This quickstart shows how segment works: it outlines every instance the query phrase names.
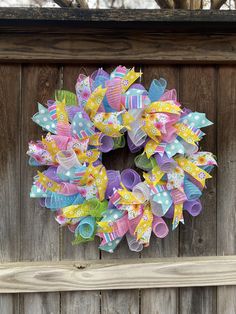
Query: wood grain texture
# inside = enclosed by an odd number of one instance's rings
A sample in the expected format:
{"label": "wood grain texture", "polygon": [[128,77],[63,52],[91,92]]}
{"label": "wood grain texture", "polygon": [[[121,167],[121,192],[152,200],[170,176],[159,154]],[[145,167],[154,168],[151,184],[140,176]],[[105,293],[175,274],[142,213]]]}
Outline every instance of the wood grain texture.
{"label": "wood grain texture", "polygon": [[164,23],[166,28],[172,24],[172,27],[178,28],[184,25],[186,27],[188,26],[197,28],[207,22],[208,30],[213,25],[219,29],[224,30],[226,26],[233,28],[236,21],[236,14],[234,10],[227,11],[211,10],[188,11],[190,10],[171,10],[129,9],[91,10],[93,9],[86,10],[66,8],[31,8],[30,11],[26,8],[1,8],[0,14],[1,26],[18,25],[30,25],[53,26],[55,23],[64,25],[79,26],[89,24],[94,27],[103,27],[108,25],[112,28],[131,27],[135,28],[145,25],[147,27],[152,28],[156,26],[160,28]]}
{"label": "wood grain texture", "polygon": [[[178,289],[172,288],[168,289],[150,289],[141,291],[141,313],[146,313],[176,314],[178,310]],[[142,257],[174,257],[178,256],[179,238],[178,234],[178,230],[171,232],[171,221],[169,221],[168,225],[170,229],[170,233],[168,235],[165,239],[158,239],[153,235],[151,239],[150,246],[142,251]],[[179,75],[179,67],[161,66],[142,66],[143,77],[143,82],[146,88],[148,89],[152,80],[156,78],[158,79],[161,77],[167,80],[168,83],[167,88],[170,89],[175,88],[178,94],[179,81],[178,83]]]}
{"label": "wood grain texture", "polygon": [[[218,129],[217,152],[219,165],[217,179],[217,247],[217,251],[218,255],[222,255],[235,254],[236,250],[235,240],[236,232],[236,218],[235,214],[236,202],[236,183],[235,179],[236,169],[236,143],[235,139],[236,129],[236,67],[219,67],[218,92]],[[236,307],[236,287],[223,287],[218,289],[217,301],[218,305],[218,314],[223,313],[228,314],[235,313]]]}
{"label": "wood grain texture", "polygon": [[[61,314],[70,314],[75,313],[79,314],[90,313],[96,314],[100,313],[100,292],[98,291],[86,292],[88,291],[82,291],[78,292],[67,292],[61,293]],[[94,241],[79,245],[72,245],[71,241],[73,240],[74,236],[68,229],[62,228],[61,258],[64,260],[73,260],[77,259],[82,260],[94,259],[99,259],[98,238]],[[63,88],[71,91],[75,93],[75,84],[79,74],[81,73],[86,75],[90,75],[96,68],[92,66],[71,65],[67,65],[63,67],[62,75],[63,73]]]}
{"label": "wood grain texture", "polygon": [[[216,154],[216,103],[217,98],[215,93],[216,89],[216,72],[214,67],[204,66],[189,66],[180,68],[180,101],[182,105],[194,111],[205,112],[208,118],[215,123],[213,126],[203,129],[206,134],[205,138],[201,141],[200,146],[202,150],[210,151]],[[180,256],[193,256],[216,255],[216,176],[213,172],[213,179],[206,181],[207,189],[205,190],[201,199],[203,210],[199,217],[192,217],[184,212],[185,225],[180,225]],[[216,313],[216,288],[195,288],[193,289],[180,289],[180,313],[203,314],[207,314]]]}
{"label": "wood grain texture", "polygon": [[[0,135],[0,180],[1,184],[0,193],[0,210],[1,214],[0,227],[0,261],[2,262],[19,260],[20,250],[19,251],[20,239],[20,226],[19,222],[20,218],[20,143],[20,123],[19,118],[21,110],[20,88],[21,80],[21,65],[6,65],[0,64],[0,102],[1,112]],[[19,310],[18,301],[18,295],[0,295],[0,308],[2,313],[14,313]]]}
{"label": "wood grain texture", "polygon": [[[59,69],[57,66],[29,65],[24,65],[22,73],[22,95],[21,138],[22,142],[21,149],[22,162],[21,163],[21,202],[22,206],[21,219],[21,260],[59,260],[59,237],[58,226],[49,210],[40,207],[36,199],[30,199],[29,194],[33,179],[37,169],[29,166],[26,153],[29,140],[38,140],[42,135],[42,129],[31,121],[31,117],[37,110],[37,102],[44,103],[54,95],[54,91],[59,85]],[[32,313],[32,307],[35,313],[58,313],[60,306],[60,300],[58,292],[57,294],[30,294],[22,295],[20,302],[22,313]]]}
{"label": "wood grain texture", "polygon": [[[127,289],[127,293],[131,289],[160,287],[158,288],[182,287],[236,285],[236,256],[209,256],[209,257],[150,259],[122,259],[98,261],[76,261],[42,262],[21,262],[0,264],[0,293],[37,292],[89,290],[104,290]],[[119,312],[119,308],[114,309]]]}
{"label": "wood grain texture", "polygon": [[17,34],[5,33],[0,33],[0,59],[6,61],[13,62],[17,61],[30,62],[66,62],[73,63],[77,62],[94,63],[100,62],[105,63],[115,63],[118,59],[120,63],[130,63],[132,62],[139,63],[141,59],[143,63],[197,63],[229,63],[231,64],[236,62],[236,37],[234,33],[230,34],[190,34],[186,33],[172,34],[167,34],[150,31],[140,28],[134,31],[130,30],[122,31],[124,30],[98,30],[82,28],[80,33],[76,34],[56,34],[50,33],[46,34],[30,33],[22,33]]}
{"label": "wood grain texture", "polygon": [[[128,290],[124,291],[120,290],[115,290],[114,289],[107,291],[101,292],[101,313],[106,314],[128,314],[130,313],[135,314],[139,314],[139,290]],[[103,154],[103,162],[107,170],[112,169],[121,171],[128,168],[132,168],[137,170],[134,164],[134,160],[135,154],[131,154],[128,147],[127,143],[126,141],[126,146],[123,148],[109,152],[110,153]],[[119,259],[134,258],[139,259],[139,254],[134,252],[130,251],[127,244],[126,239],[123,239],[116,249],[113,254],[102,251],[101,256],[102,260],[108,260],[116,258],[118,261]],[[114,64],[110,66],[104,66],[104,70],[106,70],[109,74],[115,67],[120,64]],[[128,64],[127,67],[132,69],[132,65]],[[137,65],[136,70],[138,71],[139,67]]]}

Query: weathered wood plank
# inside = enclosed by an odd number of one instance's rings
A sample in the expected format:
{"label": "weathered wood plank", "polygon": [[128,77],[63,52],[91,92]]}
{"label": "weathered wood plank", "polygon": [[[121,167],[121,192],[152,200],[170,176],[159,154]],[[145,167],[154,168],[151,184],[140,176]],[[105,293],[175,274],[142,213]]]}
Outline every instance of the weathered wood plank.
{"label": "weathered wood plank", "polygon": [[[206,136],[200,144],[202,150],[210,151],[216,153],[216,81],[215,76],[216,72],[214,67],[198,66],[185,67],[181,68],[180,75],[180,103],[194,111],[205,112],[208,118],[215,123],[214,125],[204,129]],[[203,191],[203,196],[201,200],[203,208],[203,212],[197,217],[192,217],[184,211],[185,225],[180,225],[180,256],[191,256],[216,255],[216,175],[213,174],[213,178],[207,182],[207,189]],[[207,314],[216,313],[216,288],[202,288],[186,289],[180,289],[180,312],[184,314],[190,313],[193,314]]]}
{"label": "weathered wood plank", "polygon": [[[44,102],[51,98],[54,94],[54,90],[58,87],[59,77],[59,69],[57,66],[29,65],[24,65],[22,73],[22,104],[21,127],[21,154],[22,158],[21,165],[21,200],[22,208],[20,224],[21,224],[21,260],[59,260],[59,237],[58,226],[49,210],[41,208],[36,199],[30,199],[29,194],[32,183],[33,177],[36,173],[36,170],[28,165],[28,159],[26,153],[29,140],[37,140],[41,138],[42,132],[41,128],[32,122],[31,117],[37,110],[37,102]],[[60,308],[60,299],[59,292],[55,294],[30,294],[22,295],[20,300],[21,306],[21,313],[32,313],[32,307],[35,313],[49,312],[58,313]]]}
{"label": "weathered wood plank", "polygon": [[[221,255],[234,254],[236,251],[235,241],[236,233],[236,218],[235,214],[236,202],[236,182],[235,178],[236,172],[236,143],[235,139],[236,129],[236,68],[232,66],[232,67],[219,67],[218,92],[218,130],[217,152],[219,165],[217,179],[217,254]],[[227,314],[235,313],[236,305],[236,287],[222,287],[218,289],[217,302],[218,306],[217,307],[218,314],[224,313]]]}
{"label": "weathered wood plank", "polygon": [[66,62],[73,63],[77,62],[94,63],[100,62],[105,63],[116,63],[118,59],[122,63],[140,62],[145,63],[186,63],[190,62],[201,63],[229,63],[231,64],[236,62],[236,38],[235,34],[220,34],[216,35],[190,34],[183,33],[179,34],[164,34],[153,32],[145,32],[140,28],[137,30],[118,31],[108,30],[96,30],[82,29],[80,34],[44,34],[32,33],[14,34],[0,33],[0,59],[6,61],[13,62],[18,61],[31,62],[35,61],[40,62]]}
{"label": "weathered wood plank", "polygon": [[[141,291],[141,313],[161,313],[176,314],[178,310],[178,289],[172,288],[167,289],[150,289]],[[171,229],[171,222],[169,222],[170,233],[168,235],[165,239],[159,239],[152,235],[150,246],[142,251],[142,257],[174,257],[178,256],[179,239],[178,235],[178,231],[172,232]],[[143,83],[147,89],[150,85],[151,81],[156,78],[158,79],[161,77],[166,79],[168,83],[167,88],[170,89],[174,88],[178,91],[179,81],[178,83],[179,71],[178,67],[160,66],[142,66],[143,78]]]}
{"label": "weathered wood plank", "polygon": [[[0,264],[0,293],[37,292],[89,290],[133,289],[144,288],[152,288],[157,287],[162,288],[179,287],[212,286],[236,285],[236,256],[214,256],[210,257],[151,259],[138,259],[132,260],[126,259],[122,260],[90,261],[31,262],[24,262]],[[27,295],[32,296],[32,294]]]}
{"label": "weathered wood plank", "polygon": [[[20,223],[20,161],[20,123],[19,119],[21,108],[20,88],[21,84],[21,65],[4,65],[0,64],[0,101],[1,113],[0,136],[0,180],[1,184],[0,193],[0,210],[1,214],[0,227],[0,262],[12,261],[16,261],[19,259],[20,249]],[[2,313],[15,313],[19,310],[18,301],[18,295],[0,295],[0,308]]]}
{"label": "weathered wood plank", "polygon": [[[78,292],[67,292],[61,293],[61,314],[80,313],[82,314],[87,313],[100,314],[100,295],[99,291],[94,291],[90,292],[84,291]],[[62,228],[61,258],[64,260],[73,260],[77,259],[81,260],[90,259],[99,259],[98,241],[89,242],[85,244],[77,245],[72,245],[73,235],[70,231],[65,228]],[[78,75],[81,73],[88,75],[92,73],[96,68],[92,66],[69,65],[63,67],[63,88],[71,91],[75,93],[75,86]]]}
{"label": "weathered wood plank", "polygon": [[[139,314],[139,290],[128,290],[124,291],[120,290],[115,290],[114,289],[107,291],[103,291],[101,294],[101,313],[106,314],[128,314],[130,313],[135,314]],[[125,169],[130,168],[136,169],[134,162],[134,158],[135,154],[131,154],[128,147],[127,142],[125,147],[117,150],[112,151],[106,154],[103,154],[103,162],[107,170],[113,169],[121,171]],[[139,259],[139,254],[129,250],[125,239],[123,239],[116,249],[114,253],[101,252],[101,257],[104,262],[115,258],[118,260],[120,259],[133,258]],[[118,65],[117,65],[103,67],[109,73]],[[132,68],[132,65],[127,65],[128,68]],[[136,71],[138,71],[138,67],[136,67]]]}
{"label": "weathered wood plank", "polygon": [[234,23],[236,23],[236,14],[234,10],[227,11],[211,10],[188,11],[190,10],[154,10],[127,9],[93,10],[86,10],[66,8],[53,9],[51,8],[31,8],[30,10],[26,8],[1,8],[0,15],[1,25],[9,25],[24,24],[28,26],[31,25],[36,25],[53,26],[51,25],[69,24],[73,26],[77,26],[84,25],[89,23],[91,26],[102,27],[109,25],[110,28],[132,27],[132,28],[141,27],[144,25],[153,29],[153,26],[160,28],[160,26],[169,27],[171,23],[173,27],[178,28],[184,25],[187,26],[199,28],[208,26],[208,30],[213,25],[222,31],[227,26],[231,28],[235,27]]}

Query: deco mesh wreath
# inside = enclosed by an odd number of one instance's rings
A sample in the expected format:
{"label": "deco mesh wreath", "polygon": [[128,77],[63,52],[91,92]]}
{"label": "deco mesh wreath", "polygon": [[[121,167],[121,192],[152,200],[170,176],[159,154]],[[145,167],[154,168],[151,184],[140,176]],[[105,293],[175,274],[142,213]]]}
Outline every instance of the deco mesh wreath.
{"label": "deco mesh wreath", "polygon": [[[166,83],[165,79],[153,80],[148,91],[141,85],[134,82],[143,74],[119,65],[110,75],[100,68],[90,76],[79,75],[76,85],[76,94],[63,90],[56,91],[55,100],[49,100],[45,107],[38,103],[38,111],[32,119],[48,133],[39,142],[30,141],[28,153],[30,165],[35,166],[45,165],[49,167],[35,176],[30,196],[34,198],[40,198],[41,205],[55,212],[57,222],[68,227],[75,235],[74,244],[93,240],[96,235],[101,238],[100,249],[112,252],[125,235],[130,251],[140,251],[148,245],[152,231],[157,238],[165,238],[169,231],[165,219],[172,219],[172,229],[176,228],[180,222],[184,224],[183,210],[196,217],[203,209],[199,200],[207,178],[212,178],[209,174],[216,163],[212,153],[200,151],[198,144],[204,135],[201,129],[212,124],[206,117],[204,113],[192,112],[188,109],[182,108],[177,100],[175,90],[166,90]],[[121,172],[113,170],[106,170],[102,163],[102,154],[125,146],[124,135],[127,130],[127,144],[131,152],[143,151],[134,160],[136,166],[143,170],[143,181],[138,173],[132,169],[126,169]]]}

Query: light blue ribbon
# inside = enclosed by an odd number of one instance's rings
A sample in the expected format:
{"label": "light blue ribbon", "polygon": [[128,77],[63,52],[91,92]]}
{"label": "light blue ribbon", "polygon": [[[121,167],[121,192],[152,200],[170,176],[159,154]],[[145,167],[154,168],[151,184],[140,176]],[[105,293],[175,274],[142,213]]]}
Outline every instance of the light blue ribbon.
{"label": "light blue ribbon", "polygon": [[173,202],[169,191],[163,191],[159,193],[154,195],[152,200],[161,205],[162,209],[163,216],[168,211],[171,206]]}
{"label": "light blue ribbon", "polygon": [[114,240],[109,242],[102,246],[99,246],[99,249],[110,253],[113,253],[118,244],[121,242],[122,238],[123,237],[119,237]]}
{"label": "light blue ribbon", "polygon": [[91,238],[94,234],[95,228],[95,218],[90,216],[88,216],[84,218],[79,222],[79,224],[75,230],[75,236],[80,235],[82,238],[87,239]]}
{"label": "light blue ribbon", "polygon": [[188,200],[195,200],[199,198],[202,194],[201,190],[194,184],[190,181],[187,179],[185,179],[184,182],[184,190]]}
{"label": "light blue ribbon", "polygon": [[51,196],[50,197],[46,197],[45,202],[45,207],[49,208],[52,210],[56,210],[56,209],[72,205],[76,199],[77,198],[77,194],[68,196],[60,194],[59,194],[52,192]]}
{"label": "light blue ribbon", "polygon": [[189,127],[200,128],[209,126],[213,124],[211,121],[206,118],[206,114],[204,113],[194,112],[192,112],[185,116],[181,119],[181,123],[182,122],[189,125],[191,126]]}
{"label": "light blue ribbon", "polygon": [[168,144],[167,145],[165,149],[165,151],[168,157],[170,158],[176,154],[179,153],[179,154],[183,154],[185,153],[185,149],[183,145],[182,145],[178,139],[177,137],[172,143]]}
{"label": "light blue ribbon", "polygon": [[85,137],[88,137],[94,134],[95,133],[93,129],[93,124],[91,121],[84,119],[81,112],[79,112],[75,114],[75,115],[72,122],[72,135],[78,135],[79,138],[82,139]]}
{"label": "light blue ribbon", "polygon": [[151,101],[152,102],[158,101],[163,94],[164,94],[167,83],[165,79],[161,78],[159,80],[155,79],[152,82],[149,89],[149,93],[148,94]]}
{"label": "light blue ribbon", "polygon": [[33,121],[47,131],[48,131],[55,134],[57,133],[56,128],[56,122],[51,119],[50,114],[48,111],[49,110],[39,103],[38,104],[38,113],[35,114],[32,118]]}

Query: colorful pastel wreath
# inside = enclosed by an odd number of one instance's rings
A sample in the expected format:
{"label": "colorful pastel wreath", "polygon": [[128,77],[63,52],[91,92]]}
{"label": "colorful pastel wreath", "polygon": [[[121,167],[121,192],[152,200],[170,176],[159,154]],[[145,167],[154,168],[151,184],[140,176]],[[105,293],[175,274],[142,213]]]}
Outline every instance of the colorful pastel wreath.
{"label": "colorful pastel wreath", "polygon": [[[80,74],[76,83],[76,94],[63,90],[56,91],[54,100],[48,100],[46,107],[38,103],[38,111],[32,119],[47,132],[41,141],[30,142],[28,152],[30,166],[49,166],[46,170],[37,173],[29,196],[40,199],[40,204],[54,212],[57,222],[62,225],[66,225],[75,236],[74,244],[93,240],[96,235],[101,238],[100,249],[112,252],[125,235],[130,249],[137,252],[148,246],[152,232],[159,238],[164,238],[169,232],[165,219],[172,218],[172,229],[176,228],[180,222],[184,224],[183,210],[196,217],[202,209],[199,199],[205,186],[205,180],[211,177],[209,173],[216,164],[212,153],[200,151],[198,144],[204,135],[200,129],[212,124],[203,113],[182,109],[177,99],[175,90],[166,90],[166,82],[163,78],[153,80],[148,91],[139,83],[134,83],[143,74],[119,65],[110,75],[100,68],[90,76]],[[143,171],[143,182],[138,172],[132,169],[126,169],[121,172],[113,170],[106,170],[102,162],[102,154],[125,146],[125,134],[126,130],[128,147],[132,153],[144,150],[134,158],[135,166]]]}

